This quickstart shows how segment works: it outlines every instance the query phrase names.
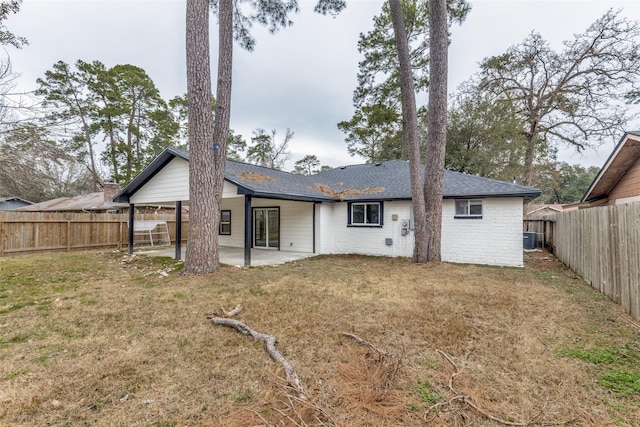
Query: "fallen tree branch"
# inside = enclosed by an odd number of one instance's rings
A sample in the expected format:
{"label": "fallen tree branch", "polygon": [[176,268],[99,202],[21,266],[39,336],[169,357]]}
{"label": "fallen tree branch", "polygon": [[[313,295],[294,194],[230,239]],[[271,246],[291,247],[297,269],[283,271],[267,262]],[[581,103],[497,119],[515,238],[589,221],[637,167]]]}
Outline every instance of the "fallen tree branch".
{"label": "fallen tree branch", "polygon": [[[540,418],[544,414],[545,406],[527,422],[511,422],[492,415],[477,405],[470,396],[463,394],[456,390],[453,384],[454,380],[461,372],[454,360],[451,356],[438,349],[436,350],[443,358],[449,362],[453,370],[449,378],[448,383],[449,390],[456,395],[445,402],[439,402],[432,406],[427,408],[423,417],[426,422],[430,422],[429,415],[438,411],[442,408],[449,407],[455,402],[461,402],[470,407],[486,418],[501,424],[511,426],[528,426],[536,423],[536,419]],[[565,425],[573,422],[573,419],[561,422],[550,422],[542,421],[538,424],[547,425]]]}
{"label": "fallen tree branch", "polygon": [[[438,349],[436,351],[449,362],[453,369],[453,371],[449,379],[448,385],[451,392],[452,392],[457,396],[450,401],[458,400],[463,402],[485,417],[500,424],[512,426],[525,426],[529,424],[525,422],[511,422],[494,416],[477,406],[472,400],[470,396],[459,393],[454,387],[453,384],[454,378],[460,374],[460,372],[455,362],[452,357]],[[436,407],[434,406],[428,410],[428,411]]]}
{"label": "fallen tree branch", "polygon": [[241,306],[237,305],[233,310],[229,311],[228,311],[222,307],[221,308],[222,314],[223,312],[222,317],[229,318],[235,317],[236,315],[240,314],[243,310]]}
{"label": "fallen tree branch", "polygon": [[365,340],[354,334],[346,332],[343,332],[342,335],[346,337],[350,338],[354,340],[359,344],[369,348],[370,349],[376,353],[380,355],[388,355],[388,353],[384,352],[383,352],[376,347],[371,343]]}
{"label": "fallen tree branch", "polygon": [[[295,370],[293,367],[276,348],[276,339],[274,336],[261,333],[252,329],[242,322],[230,318],[212,316],[208,318],[215,324],[229,327],[235,329],[245,335],[250,336],[255,339],[264,342],[268,353],[272,359],[280,363],[284,368],[286,380],[297,392],[302,397],[306,396],[305,391]],[[240,307],[237,307],[228,314],[235,312]]]}

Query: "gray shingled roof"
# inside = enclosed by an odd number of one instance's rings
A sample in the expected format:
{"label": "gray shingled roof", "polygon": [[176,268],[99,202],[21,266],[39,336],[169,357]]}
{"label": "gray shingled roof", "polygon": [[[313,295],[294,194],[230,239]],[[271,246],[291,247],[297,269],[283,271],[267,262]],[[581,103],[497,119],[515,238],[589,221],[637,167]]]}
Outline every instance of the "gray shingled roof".
{"label": "gray shingled roof", "polygon": [[[309,176],[300,175],[249,164],[228,160],[226,165],[225,178],[230,182],[238,186],[238,193],[280,199],[320,201],[345,200],[406,200],[411,198],[408,162],[399,160],[370,164],[344,166]],[[542,192],[534,188],[445,170],[444,181],[444,198],[522,197],[529,199],[537,196]],[[114,198],[115,201],[128,202],[130,195],[134,193],[174,157],[180,157],[188,161],[190,156],[187,151],[171,148],[167,148],[137,177]]]}
{"label": "gray shingled roof", "polygon": [[226,164],[225,177],[226,179],[239,187],[239,193],[257,195],[282,199],[305,200],[329,200],[332,198],[320,192],[311,180],[309,176],[299,175],[255,165],[228,160]]}
{"label": "gray shingled roof", "polygon": [[[396,160],[372,164],[364,164],[342,167],[321,173],[310,178],[315,178],[337,191],[347,190],[344,200],[371,199],[411,199],[411,193],[409,171],[409,166],[407,161]],[[533,188],[456,172],[445,170],[443,194],[445,198],[494,197],[534,197],[540,194],[540,190]],[[348,195],[350,188],[363,191],[361,194]]]}

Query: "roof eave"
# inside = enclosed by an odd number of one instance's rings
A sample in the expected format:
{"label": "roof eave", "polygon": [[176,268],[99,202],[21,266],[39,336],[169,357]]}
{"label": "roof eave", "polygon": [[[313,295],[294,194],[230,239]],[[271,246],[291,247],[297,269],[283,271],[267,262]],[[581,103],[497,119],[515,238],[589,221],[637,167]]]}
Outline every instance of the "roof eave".
{"label": "roof eave", "polygon": [[619,180],[624,174],[624,173],[612,184],[594,196],[592,195],[602,179],[607,173],[609,169],[625,146],[630,139],[640,142],[640,135],[635,132],[625,132],[624,134],[612,152],[609,156],[600,170],[583,196],[581,200],[582,203],[587,203],[591,200],[595,200],[607,197],[609,193],[617,184]]}
{"label": "roof eave", "polygon": [[442,196],[445,199],[466,199],[475,198],[479,199],[484,198],[515,198],[520,197],[531,200],[541,195],[543,191],[537,190],[536,191],[511,193],[506,192],[502,193],[480,193],[458,194],[450,194]]}
{"label": "roof eave", "polygon": [[298,201],[319,202],[333,202],[337,200],[325,197],[318,197],[302,195],[289,194],[270,192],[266,192],[256,191],[246,187],[239,185],[235,182],[229,181],[235,184],[238,188],[238,194],[247,195],[258,198],[264,198],[284,200]]}

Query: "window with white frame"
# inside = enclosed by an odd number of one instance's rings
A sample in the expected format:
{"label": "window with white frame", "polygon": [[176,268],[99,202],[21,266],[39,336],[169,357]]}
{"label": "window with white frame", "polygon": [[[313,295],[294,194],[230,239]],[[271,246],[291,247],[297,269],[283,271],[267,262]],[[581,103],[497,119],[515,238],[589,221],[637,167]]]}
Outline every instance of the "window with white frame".
{"label": "window with white frame", "polygon": [[220,219],[219,234],[222,235],[231,235],[231,211],[229,210],[222,210],[221,212]]}
{"label": "window with white frame", "polygon": [[383,225],[383,209],[382,202],[351,202],[349,204],[348,215],[349,213],[348,221],[348,225],[353,226],[371,226],[378,227]]}
{"label": "window with white frame", "polygon": [[468,218],[481,219],[483,214],[482,207],[482,200],[478,199],[461,199],[455,201],[455,218]]}

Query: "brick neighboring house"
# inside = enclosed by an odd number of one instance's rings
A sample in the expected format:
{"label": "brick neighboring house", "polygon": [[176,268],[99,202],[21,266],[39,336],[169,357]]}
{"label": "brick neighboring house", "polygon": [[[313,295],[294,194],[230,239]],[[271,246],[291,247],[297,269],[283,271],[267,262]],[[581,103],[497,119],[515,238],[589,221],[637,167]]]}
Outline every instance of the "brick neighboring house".
{"label": "brick neighboring house", "polygon": [[[250,264],[250,249],[291,251],[321,254],[360,254],[411,257],[413,250],[413,227],[411,194],[408,161],[396,161],[346,166],[308,176],[295,174],[228,160],[226,164],[219,241],[222,246],[245,248],[245,263]],[[442,257],[443,261],[511,266],[523,266],[522,236],[523,203],[540,195],[538,189],[445,170],[442,235]],[[115,197],[114,201],[133,205],[157,203],[188,204],[189,194],[188,152],[168,147]]]}
{"label": "brick neighboring house", "polygon": [[583,197],[578,207],[582,208],[606,205],[614,205],[640,201],[640,131],[631,131],[625,133],[595,178]]}

